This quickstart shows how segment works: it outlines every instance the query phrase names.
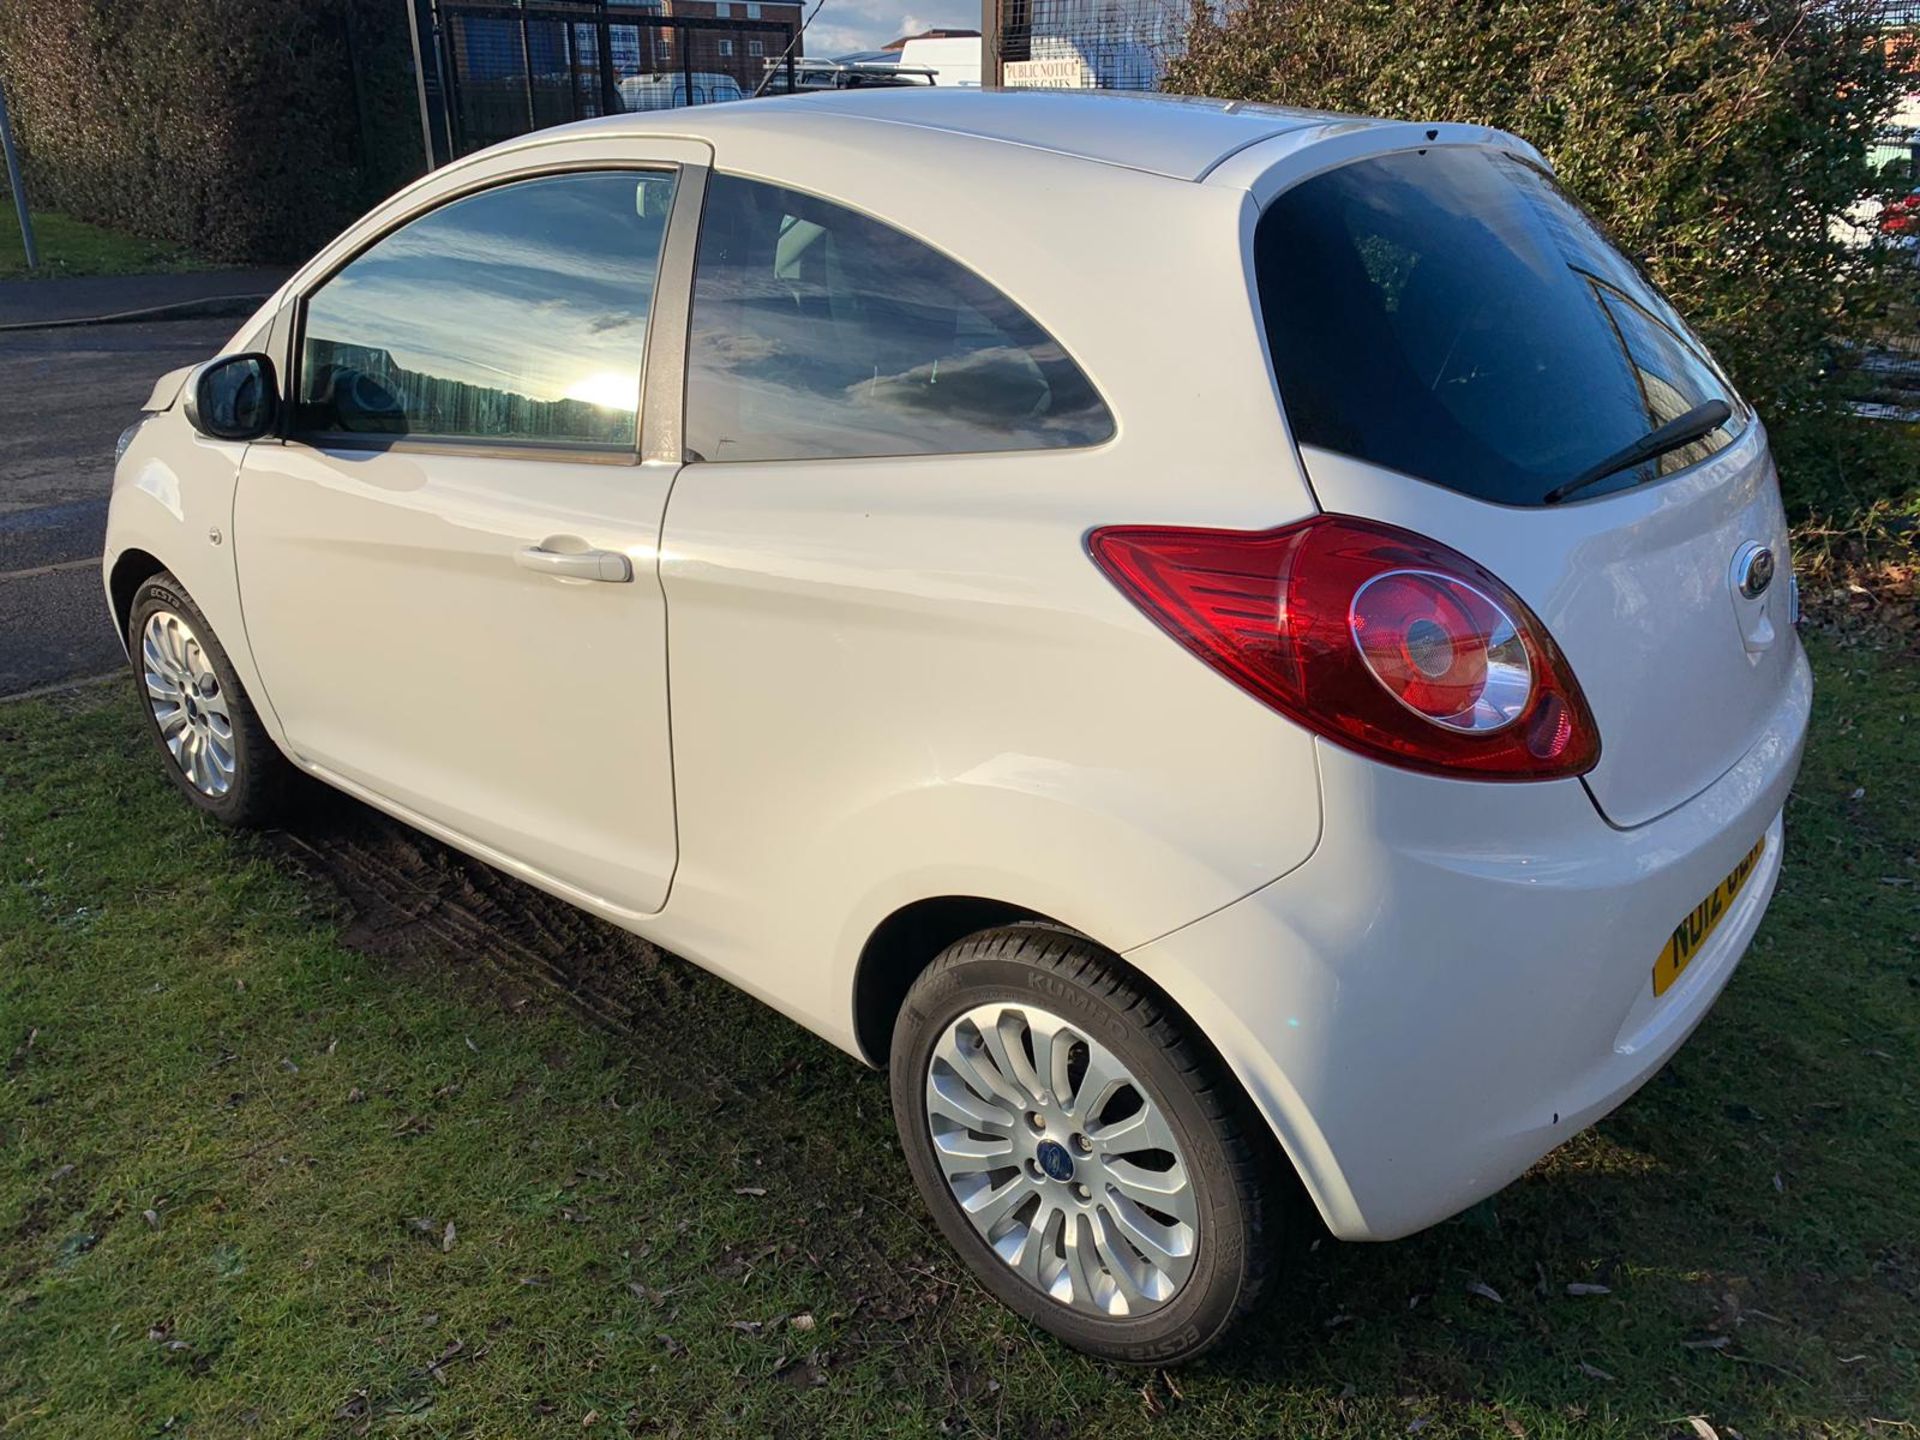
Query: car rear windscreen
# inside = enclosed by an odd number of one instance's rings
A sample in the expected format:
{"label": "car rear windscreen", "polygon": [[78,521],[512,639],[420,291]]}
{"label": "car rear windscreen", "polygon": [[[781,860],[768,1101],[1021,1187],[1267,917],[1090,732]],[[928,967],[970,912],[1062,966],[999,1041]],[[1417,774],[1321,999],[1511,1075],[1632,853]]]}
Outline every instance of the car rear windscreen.
{"label": "car rear windscreen", "polygon": [[1581,499],[1673,473],[1732,443],[1748,414],[1698,340],[1667,303],[1545,173],[1518,158],[1488,149],[1436,147],[1363,159],[1316,176],[1279,195],[1258,222],[1254,243],[1257,284],[1276,379],[1295,440],[1371,462],[1475,497],[1510,505],[1533,505],[1664,424],[1713,399],[1725,400],[1734,412],[1720,427],[1658,458],[1624,468],[1581,491]]}

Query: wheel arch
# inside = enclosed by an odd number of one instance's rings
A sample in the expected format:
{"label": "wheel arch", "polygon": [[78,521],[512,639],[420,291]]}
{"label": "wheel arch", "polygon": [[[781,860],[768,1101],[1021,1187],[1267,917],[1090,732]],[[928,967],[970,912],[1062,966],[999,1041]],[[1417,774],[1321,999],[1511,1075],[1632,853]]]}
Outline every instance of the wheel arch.
{"label": "wheel arch", "polygon": [[855,1036],[861,1056],[868,1064],[884,1070],[888,1062],[894,1025],[907,994],[920,974],[951,944],[981,931],[1021,922],[1060,923],[1029,908],[982,896],[948,895],[921,898],[896,909],[876,926],[863,945],[855,971],[853,1010]]}
{"label": "wheel arch", "polygon": [[1239,1072],[1189,1006],[1155,974],[1087,932],[1027,907],[982,896],[946,895],[919,899],[897,908],[875,927],[863,947],[856,971],[853,997],[854,1027],[860,1055],[870,1065],[884,1070],[889,1062],[894,1027],[907,994],[915,982],[942,952],[958,941],[983,931],[1018,924],[1044,925],[1075,935],[1104,950],[1110,963],[1184,1025],[1194,1043],[1240,1095],[1250,1115],[1261,1117],[1260,1130],[1282,1155],[1285,1169],[1298,1180],[1299,1170]]}
{"label": "wheel arch", "polygon": [[117,632],[124,647],[127,640],[127,630],[134,596],[141,585],[154,576],[168,571],[168,567],[149,551],[135,547],[122,551],[115,559],[108,577],[108,593]]}

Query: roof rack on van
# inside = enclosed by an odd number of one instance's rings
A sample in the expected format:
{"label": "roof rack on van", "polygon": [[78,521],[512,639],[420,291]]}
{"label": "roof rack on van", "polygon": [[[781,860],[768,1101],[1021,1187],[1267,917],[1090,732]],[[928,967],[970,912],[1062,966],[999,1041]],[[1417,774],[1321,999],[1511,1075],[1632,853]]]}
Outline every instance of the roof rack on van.
{"label": "roof rack on van", "polygon": [[[839,59],[795,58],[792,62],[794,88],[801,91],[813,90],[936,85],[938,70],[928,67],[903,66],[889,61],[872,61],[860,59]],[[782,93],[785,89],[788,62],[780,57],[768,57],[764,62],[770,78],[761,93]]]}

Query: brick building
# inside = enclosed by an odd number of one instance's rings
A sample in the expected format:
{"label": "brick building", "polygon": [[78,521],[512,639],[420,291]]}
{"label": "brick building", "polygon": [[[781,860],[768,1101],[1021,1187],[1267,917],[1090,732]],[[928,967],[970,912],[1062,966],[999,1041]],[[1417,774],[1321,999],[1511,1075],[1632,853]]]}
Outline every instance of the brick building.
{"label": "brick building", "polygon": [[[804,42],[793,43],[802,21],[802,4],[779,0],[638,0],[634,3],[611,0],[609,38],[614,70],[618,76],[673,73],[689,68],[698,74],[730,75],[744,93],[751,93],[764,73],[765,61],[782,56],[791,42],[796,59],[804,53]],[[777,31],[706,29],[677,30],[643,24],[621,24],[621,17],[626,13],[698,20],[774,23],[784,27]],[[692,54],[681,56],[682,39]]]}

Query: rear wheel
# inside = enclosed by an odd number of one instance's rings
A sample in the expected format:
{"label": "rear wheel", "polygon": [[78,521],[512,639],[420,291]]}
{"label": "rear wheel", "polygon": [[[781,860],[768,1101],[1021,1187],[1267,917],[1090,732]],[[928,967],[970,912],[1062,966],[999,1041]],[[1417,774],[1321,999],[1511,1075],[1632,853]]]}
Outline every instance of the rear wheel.
{"label": "rear wheel", "polygon": [[892,1099],[910,1169],[944,1233],[986,1286],[1008,1306],[1077,1348],[1113,1360],[1162,1364],[1190,1359],[1214,1343],[1257,1301],[1268,1280],[1283,1196],[1273,1144],[1235,1086],[1188,1028],[1105,951],[1077,935],[1044,925],[1019,925],[965,939],[945,951],[912,987],[896,1026],[891,1061]]}
{"label": "rear wheel", "polygon": [[128,650],[151,732],[163,753],[170,778],[197,807],[225,823],[241,826],[262,824],[280,812],[294,771],[270,738],[206,617],[170,574],[162,573],[145,582],[135,594],[128,621]]}

